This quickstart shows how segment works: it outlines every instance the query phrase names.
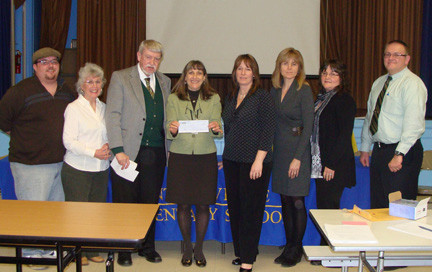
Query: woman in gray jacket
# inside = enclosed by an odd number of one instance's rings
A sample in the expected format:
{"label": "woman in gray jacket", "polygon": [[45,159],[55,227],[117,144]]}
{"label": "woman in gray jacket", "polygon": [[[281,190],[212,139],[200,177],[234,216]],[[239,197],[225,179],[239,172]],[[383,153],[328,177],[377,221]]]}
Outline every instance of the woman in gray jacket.
{"label": "woman in gray jacket", "polygon": [[274,99],[276,108],[276,130],[274,142],[274,150],[272,184],[272,191],[281,195],[282,215],[286,238],[286,243],[283,253],[275,259],[275,263],[282,264],[282,266],[294,266],[300,261],[302,254],[302,240],[305,232],[307,217],[304,201],[304,197],[308,195],[309,191],[311,167],[310,150],[310,137],[312,132],[314,113],[312,90],[305,81],[305,77],[303,57],[299,51],[293,48],[286,48],[279,53],[272,77],[273,87],[271,93]]}

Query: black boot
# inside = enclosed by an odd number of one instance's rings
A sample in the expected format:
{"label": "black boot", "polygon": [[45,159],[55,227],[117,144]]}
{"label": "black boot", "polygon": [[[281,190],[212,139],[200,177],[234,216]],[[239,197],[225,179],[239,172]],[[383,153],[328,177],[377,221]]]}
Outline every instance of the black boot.
{"label": "black boot", "polygon": [[282,262],[281,265],[284,267],[290,267],[294,266],[301,261],[301,259],[303,254],[303,250],[301,244],[300,246],[296,246],[292,247],[288,254]]}
{"label": "black boot", "polygon": [[282,264],[286,259],[288,255],[289,256],[292,246],[290,244],[286,244],[283,251],[282,251],[281,255],[277,257],[274,261],[274,263],[278,264]]}

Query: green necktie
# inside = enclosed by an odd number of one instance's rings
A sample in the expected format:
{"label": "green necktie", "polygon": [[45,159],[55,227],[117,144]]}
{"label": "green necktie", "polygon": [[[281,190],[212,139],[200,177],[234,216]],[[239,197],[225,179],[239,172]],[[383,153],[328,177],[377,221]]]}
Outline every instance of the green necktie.
{"label": "green necktie", "polygon": [[373,115],[371,119],[370,126],[369,128],[372,135],[374,135],[378,130],[378,120],[380,113],[381,108],[384,98],[384,97],[390,81],[392,80],[391,76],[388,76],[388,77],[383,87],[383,88],[378,97],[377,100],[374,111],[373,110]]}
{"label": "green necktie", "polygon": [[148,90],[153,99],[154,99],[154,92],[150,85],[150,78],[145,78],[146,86],[146,87]]}

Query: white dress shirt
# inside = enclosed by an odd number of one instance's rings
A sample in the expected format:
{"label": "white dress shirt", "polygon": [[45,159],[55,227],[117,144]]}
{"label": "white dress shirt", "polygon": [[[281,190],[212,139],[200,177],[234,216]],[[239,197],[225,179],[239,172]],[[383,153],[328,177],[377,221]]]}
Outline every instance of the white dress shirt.
{"label": "white dress shirt", "polygon": [[146,78],[150,78],[150,85],[154,92],[156,92],[156,84],[155,75],[154,73],[149,76],[146,75],[142,70],[138,62],[137,67],[138,65],[138,71],[141,82],[143,83],[146,88],[147,86],[145,80]]}
{"label": "white dress shirt", "polygon": [[64,157],[64,161],[71,166],[79,170],[94,172],[106,170],[109,166],[109,160],[101,160],[94,157],[95,151],[100,148],[106,143],[108,143],[105,121],[105,104],[98,99],[96,101],[96,111],[94,111],[89,102],[80,94],[78,98],[67,106],[64,114],[65,120],[63,134],[63,142],[66,149],[66,153]]}
{"label": "white dress shirt", "polygon": [[365,152],[369,152],[373,143],[378,142],[389,144],[398,143],[396,151],[406,154],[416,141],[421,137],[425,130],[425,115],[427,96],[427,90],[422,80],[407,68],[393,75],[386,92],[381,109],[378,121],[378,131],[372,136],[369,129],[370,123],[377,99],[381,91],[388,76],[388,74],[380,77],[373,83],[368,101],[368,111],[364,123],[362,131],[362,142],[360,150]]}

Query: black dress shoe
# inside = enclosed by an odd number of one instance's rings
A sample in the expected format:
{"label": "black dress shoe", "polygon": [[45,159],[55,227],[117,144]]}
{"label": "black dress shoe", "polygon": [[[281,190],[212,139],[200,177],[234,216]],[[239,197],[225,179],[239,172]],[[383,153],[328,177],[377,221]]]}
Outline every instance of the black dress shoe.
{"label": "black dress shoe", "polygon": [[392,267],[384,267],[384,271],[391,271],[399,269],[406,268],[406,266],[394,266]]}
{"label": "black dress shoe", "polygon": [[322,262],[318,260],[315,260],[310,262],[312,266],[313,265],[318,266],[322,265]]}
{"label": "black dress shoe", "polygon": [[240,267],[239,272],[252,272],[252,268],[248,269]]}
{"label": "black dress shoe", "polygon": [[132,264],[131,254],[130,253],[126,253],[122,252],[118,254],[118,258],[117,263],[122,266],[131,266]]}
{"label": "black dress shoe", "polygon": [[158,263],[162,261],[162,259],[160,255],[154,249],[152,250],[142,250],[138,252],[138,255],[146,258],[147,261],[154,263]]}
{"label": "black dress shoe", "polygon": [[241,261],[240,258],[237,258],[233,260],[232,263],[234,265],[241,265]]}

